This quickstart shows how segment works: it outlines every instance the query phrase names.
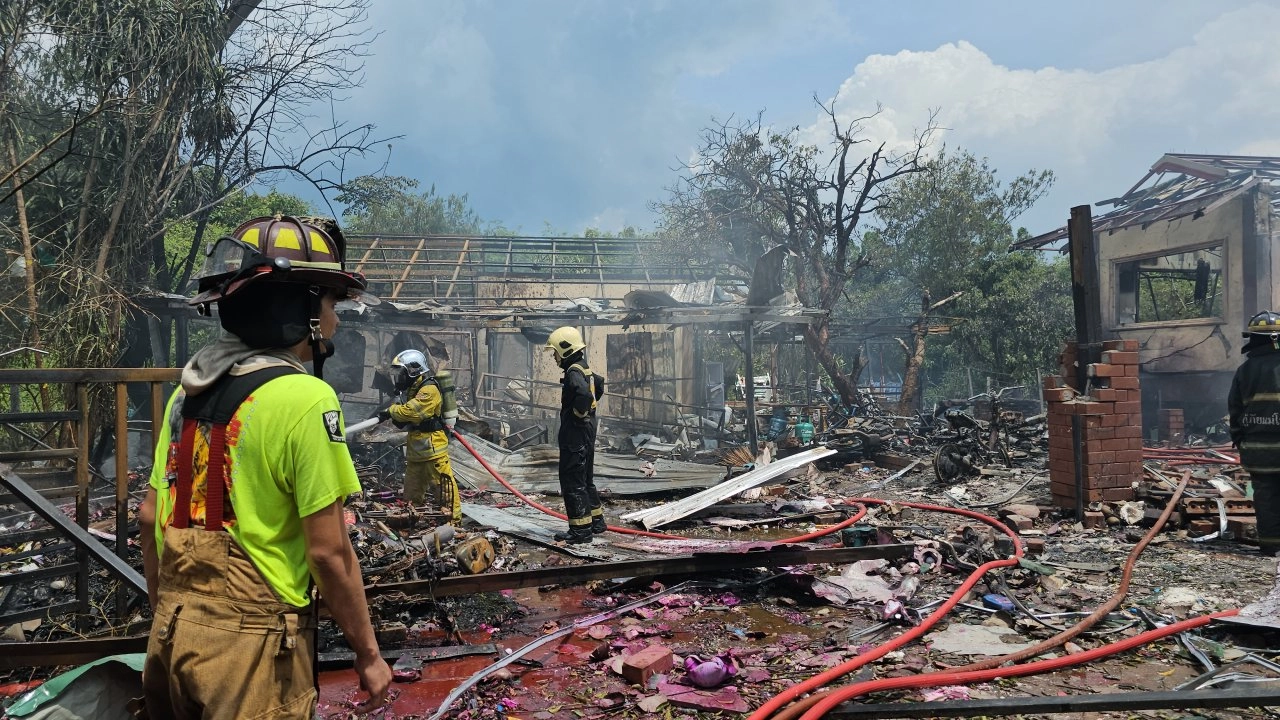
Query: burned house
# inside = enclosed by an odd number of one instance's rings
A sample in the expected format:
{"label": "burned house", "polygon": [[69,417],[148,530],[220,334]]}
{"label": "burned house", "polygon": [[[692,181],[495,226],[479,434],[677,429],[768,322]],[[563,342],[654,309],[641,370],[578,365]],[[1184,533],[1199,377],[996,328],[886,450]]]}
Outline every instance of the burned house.
{"label": "burned house", "polygon": [[[579,327],[588,345],[588,362],[609,379],[603,418],[625,418],[628,431],[655,432],[695,415],[716,422],[715,411],[724,409],[722,365],[703,362],[699,333],[711,328],[741,329],[748,313],[762,326],[780,321],[806,322],[816,314],[782,298],[770,298],[767,308],[750,307],[746,283],[699,276],[691,268],[665,261],[659,241],[641,238],[348,235],[348,267],[364,274],[382,304],[341,308],[336,353],[325,365],[325,377],[339,392],[351,422],[367,416],[386,401],[389,391],[384,369],[399,350],[416,347],[453,373],[461,407],[486,419],[509,446],[553,439],[558,408],[560,371],[542,347],[549,332],[560,325]],[[171,296],[144,303],[165,328],[174,319],[176,358],[154,358],[156,366],[178,365],[217,328],[213,320],[196,318],[180,297]]]}
{"label": "burned house", "polygon": [[[1276,215],[1280,210],[1272,183],[1280,178],[1280,158],[1176,154],[1162,156],[1141,179],[1121,196],[1096,203],[1113,209],[1093,219],[1103,331],[1110,337],[1139,342],[1144,426],[1151,429],[1160,410],[1182,410],[1189,431],[1202,431],[1221,421],[1232,374],[1240,361],[1241,331],[1253,313],[1280,306],[1280,253],[1274,249],[1280,241]],[[1016,244],[1015,248],[1065,251],[1068,229],[1063,227]]]}

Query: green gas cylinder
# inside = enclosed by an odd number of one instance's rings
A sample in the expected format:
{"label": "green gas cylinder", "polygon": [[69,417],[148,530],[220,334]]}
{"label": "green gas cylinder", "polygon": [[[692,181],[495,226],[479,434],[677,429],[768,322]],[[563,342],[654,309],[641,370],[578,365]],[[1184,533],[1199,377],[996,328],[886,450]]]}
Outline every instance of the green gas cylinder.
{"label": "green gas cylinder", "polygon": [[815,429],[813,424],[807,415],[803,415],[800,419],[794,426],[794,434],[801,444],[807,445],[811,443],[815,433]]}

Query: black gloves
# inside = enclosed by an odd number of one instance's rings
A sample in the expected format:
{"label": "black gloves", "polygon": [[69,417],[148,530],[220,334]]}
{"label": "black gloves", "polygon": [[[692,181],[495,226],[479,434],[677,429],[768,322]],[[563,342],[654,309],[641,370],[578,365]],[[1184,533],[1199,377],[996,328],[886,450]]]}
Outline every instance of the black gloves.
{"label": "black gloves", "polygon": [[391,418],[390,410],[390,406],[379,409],[376,416],[380,422],[385,422]]}

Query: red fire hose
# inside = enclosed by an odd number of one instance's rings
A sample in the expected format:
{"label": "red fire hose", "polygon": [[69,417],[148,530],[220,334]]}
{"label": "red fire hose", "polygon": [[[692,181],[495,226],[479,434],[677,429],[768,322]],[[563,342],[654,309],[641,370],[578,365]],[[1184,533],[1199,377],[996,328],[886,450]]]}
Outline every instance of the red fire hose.
{"label": "red fire hose", "polygon": [[[812,692],[845,675],[913,641],[926,633],[952,609],[957,605],[968,591],[990,570],[1016,565],[1024,552],[1021,540],[1014,532],[998,520],[974,511],[919,503],[896,503],[908,507],[954,513],[977,519],[999,530],[1011,538],[1015,547],[1014,555],[1010,558],[988,562],[975,569],[948,599],[917,626],[884,644],[784,690],[752,713],[748,720],[764,720],[783,707],[803,694]],[[887,504],[886,500],[859,498],[845,501],[863,504]]]}
{"label": "red fire hose", "polygon": [[1112,644],[1075,654],[1019,665],[967,672],[936,672],[904,677],[887,678],[856,683],[826,695],[802,716],[800,720],[817,720],[842,703],[868,693],[900,689],[985,682],[1008,677],[1019,677],[1057,670],[1089,662],[1136,648],[1150,642],[1188,630],[1204,626],[1214,619],[1236,615],[1238,610],[1232,609],[1182,621],[1148,631]]}
{"label": "red fire hose", "polygon": [[[978,670],[938,672],[868,681],[820,693],[784,710],[786,705],[921,637],[957,605],[967,592],[990,570],[1016,565],[1024,550],[1019,536],[996,519],[971,510],[919,503],[899,502],[899,506],[958,514],[981,521],[1006,534],[1014,543],[1015,551],[1013,557],[988,562],[975,569],[947,600],[917,626],[881,646],[784,690],[752,713],[748,720],[766,720],[777,713],[775,720],[793,717],[802,711],[801,720],[817,720],[843,702],[872,692],[953,684],[966,684],[1047,672],[1088,662],[1132,649],[1152,641],[1204,625],[1216,618],[1234,615],[1239,611],[1233,609],[1172,624],[1105,646],[1072,655],[1019,665]],[[455,429],[452,434],[463,446],[495,479],[522,501],[544,513],[563,520],[566,516],[529,498],[507,482]],[[831,534],[860,520],[866,513],[866,505],[890,504],[884,500],[872,498],[849,498],[844,503],[860,508],[854,516],[834,526],[778,542],[802,542]],[[609,525],[610,531],[664,539],[684,540],[684,537]],[[1164,524],[1159,521],[1129,557],[1123,584],[1127,584],[1132,565],[1150,537]],[[1069,631],[1074,634],[1086,627],[1090,617]],[[1174,499],[1186,485],[1189,476],[1185,474]],[[1172,501],[1164,513],[1166,518],[1173,505]]]}

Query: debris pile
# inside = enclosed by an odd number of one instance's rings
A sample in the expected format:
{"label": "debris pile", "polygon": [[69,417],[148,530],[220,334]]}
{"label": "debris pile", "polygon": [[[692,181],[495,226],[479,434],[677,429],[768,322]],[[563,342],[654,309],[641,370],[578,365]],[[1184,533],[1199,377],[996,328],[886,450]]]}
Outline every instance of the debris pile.
{"label": "debris pile", "polygon": [[[1114,689],[1172,690],[1255,654],[1277,630],[1268,626],[1216,622],[1126,656],[1103,654],[1069,675],[1054,673],[1012,681],[927,684],[931,676],[1006,661],[1045,646],[1059,658],[1092,657],[1115,642],[1247,603],[1266,593],[1275,568],[1246,545],[1255,538],[1249,483],[1229,448],[1203,443],[1147,447],[1133,500],[1091,502],[1077,511],[1054,506],[1047,471],[1048,425],[1043,414],[993,395],[941,405],[929,416],[864,415],[816,433],[811,443],[769,441],[758,456],[725,445],[691,463],[648,454],[600,454],[610,532],[588,545],[567,546],[550,539],[562,522],[523,502],[555,493],[554,447],[533,445],[514,450],[467,438],[518,494],[497,483],[479,461],[454,452],[467,520],[460,529],[442,525],[443,517],[400,500],[401,456],[393,436],[366,435],[352,445],[365,493],[347,504],[347,521],[365,572],[379,642],[395,669],[397,717],[612,717],[620,713],[747,713],[818,690],[812,678],[832,668],[865,681],[908,679],[922,683],[897,698],[913,701],[989,703],[1011,694],[1084,693],[1109,684]],[[355,695],[348,650],[332,623],[321,623],[322,718],[346,717]],[[14,514],[6,524],[6,569],[55,566],[74,551],[28,535],[40,522]],[[7,584],[3,602],[54,603],[74,592],[54,579],[39,589]],[[55,618],[42,618],[36,627],[9,628],[10,640],[67,639],[86,634]],[[780,568],[759,553],[785,549],[802,554]],[[114,529],[111,503],[94,511],[104,534]],[[9,672],[11,683],[40,679],[47,670]],[[92,587],[96,603],[106,605],[113,590],[105,581]],[[835,551],[867,553],[851,561],[822,560]],[[145,620],[146,608],[134,607],[132,620]],[[701,579],[672,586],[677,576]]]}

